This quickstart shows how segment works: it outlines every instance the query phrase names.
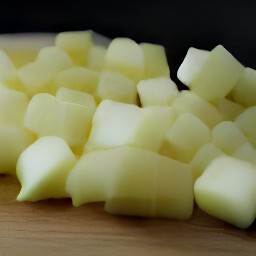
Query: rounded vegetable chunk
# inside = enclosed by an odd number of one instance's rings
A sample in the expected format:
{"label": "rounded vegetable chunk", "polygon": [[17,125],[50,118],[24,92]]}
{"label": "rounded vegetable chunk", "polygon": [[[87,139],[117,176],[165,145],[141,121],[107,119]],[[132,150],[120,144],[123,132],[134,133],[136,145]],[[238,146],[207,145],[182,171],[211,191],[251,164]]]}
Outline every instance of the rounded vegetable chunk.
{"label": "rounded vegetable chunk", "polygon": [[256,167],[250,163],[227,156],[220,156],[211,162],[203,174],[196,180],[194,188],[195,198],[196,202],[200,208],[209,214],[236,226],[236,227],[245,229],[253,223],[256,213],[256,202],[255,198],[256,190]]}
{"label": "rounded vegetable chunk", "polygon": [[9,88],[0,83],[0,123],[6,123],[13,124],[18,126],[22,126],[23,124],[23,120],[25,112],[29,102],[29,99],[27,95],[23,92],[17,91]]}
{"label": "rounded vegetable chunk", "polygon": [[162,154],[174,159],[189,163],[199,148],[205,144],[211,142],[211,133],[208,127],[201,121],[195,116],[189,113],[183,113],[178,116],[176,120],[168,130],[166,136],[166,140],[162,147],[160,151]]}
{"label": "rounded vegetable chunk", "polygon": [[108,70],[121,73],[136,83],[140,81],[143,77],[144,69],[144,61],[142,49],[140,47],[136,42],[128,38],[114,38],[111,42],[107,50],[105,58],[105,68]]}
{"label": "rounded vegetable chunk", "polygon": [[177,96],[172,105],[174,109],[178,114],[186,112],[188,112],[196,116],[203,122],[211,129],[220,122],[226,119],[224,115],[214,106],[208,102],[204,100],[194,93],[193,92],[184,90]]}
{"label": "rounded vegetable chunk", "polygon": [[256,106],[252,107],[250,107],[248,108],[237,117],[234,122],[240,129],[244,134],[252,145],[255,147],[256,147]]}
{"label": "rounded vegetable chunk", "polygon": [[0,50],[0,82],[4,83],[7,86],[14,89],[23,91],[24,88],[22,83],[17,74],[17,71],[13,63],[6,53],[4,51]]}
{"label": "rounded vegetable chunk", "polygon": [[15,174],[16,174],[16,164],[19,157],[22,152],[31,144],[35,141],[36,137],[35,135],[24,128],[9,124],[0,124],[0,173]]}
{"label": "rounded vegetable chunk", "polygon": [[135,105],[117,102],[109,100],[104,100],[98,107],[94,115],[92,123],[92,129],[85,147],[85,151],[92,151],[94,150],[112,148],[118,146],[129,145],[146,149],[158,152],[161,145],[164,140],[167,130],[175,119],[175,114],[171,107],[151,107],[142,109]]}
{"label": "rounded vegetable chunk", "polygon": [[191,168],[194,181],[196,181],[197,178],[202,175],[202,174],[210,163],[216,158],[224,154],[218,147],[211,143],[206,143],[208,144],[203,145],[196,153],[193,158],[190,162],[189,164]]}
{"label": "rounded vegetable chunk", "polygon": [[61,101],[77,104],[88,107],[91,111],[92,115],[95,111],[97,106],[94,97],[90,94],[75,90],[74,90],[67,88],[63,87],[59,89],[56,94],[56,99],[60,100]]}
{"label": "rounded vegetable chunk", "polygon": [[249,68],[245,68],[244,72],[240,78],[237,82],[231,94],[234,100],[235,101],[247,107],[256,106],[256,70]]}
{"label": "rounded vegetable chunk", "polygon": [[238,127],[233,122],[229,121],[224,121],[216,125],[212,131],[212,142],[218,147],[225,153],[227,154],[231,154],[240,146],[248,141],[247,139]]}
{"label": "rounded vegetable chunk", "polygon": [[91,49],[89,53],[88,60],[88,68],[93,69],[91,70],[99,71],[103,70],[103,69],[105,65],[105,60],[106,50],[107,50],[105,47],[94,45]]}
{"label": "rounded vegetable chunk", "polygon": [[88,56],[91,48],[93,44],[91,31],[69,31],[65,32],[62,32],[58,34],[57,35],[55,41],[56,46],[60,47],[68,53],[75,65],[82,66],[86,66],[88,62]]}
{"label": "rounded vegetable chunk", "polygon": [[243,106],[229,99],[225,98],[220,98],[213,102],[212,102],[215,107],[226,117],[226,119],[233,121],[238,115],[242,113],[245,109]]}
{"label": "rounded vegetable chunk", "polygon": [[51,85],[51,79],[53,79],[54,75],[60,71],[73,66],[73,64],[70,58],[66,52],[60,48],[52,46],[43,48],[39,51],[38,55],[35,61],[26,65],[22,67],[18,70],[18,74],[22,82],[23,82],[26,93],[30,96],[32,96],[38,93],[45,92],[49,92],[52,90]]}
{"label": "rounded vegetable chunk", "polygon": [[178,94],[178,89],[176,85],[170,78],[162,77],[157,77],[159,78],[155,78],[143,80],[138,83],[137,88],[141,103],[143,107],[152,106],[170,106]]}
{"label": "rounded vegetable chunk", "polygon": [[[236,83],[242,74],[244,68],[222,45],[218,45],[212,50],[200,69],[195,75],[191,81],[189,85],[190,89],[202,98],[206,100],[211,101],[221,98],[225,97],[234,87]],[[194,65],[198,65],[195,62]]]}
{"label": "rounded vegetable chunk", "polygon": [[96,94],[100,101],[101,100],[108,99],[121,102],[133,104],[137,104],[137,90],[136,86],[133,81],[129,79],[121,74],[114,72],[109,71],[105,71],[100,73],[100,77],[99,82],[97,86]]}
{"label": "rounded vegetable chunk", "polygon": [[78,66],[74,67],[71,67],[57,73],[53,78],[51,82],[52,90],[57,91],[61,88],[64,87],[71,89],[80,91],[92,94],[95,94],[96,89],[98,81],[98,73],[94,71],[87,68],[77,67]]}
{"label": "rounded vegetable chunk", "polygon": [[251,163],[256,165],[256,148],[254,147],[249,143],[244,143],[236,149],[236,150],[233,154],[233,156],[242,160],[247,161]]}
{"label": "rounded vegetable chunk", "polygon": [[92,115],[91,111],[88,107],[78,104],[70,103],[58,100],[54,96],[45,93],[41,93],[34,96],[31,100],[27,109],[24,119],[24,126],[30,130],[34,132],[39,136],[50,136],[48,135],[57,136],[62,138],[72,147],[82,146],[89,133],[91,126]]}
{"label": "rounded vegetable chunk", "polygon": [[76,163],[76,159],[72,152],[64,140],[60,138],[52,136],[47,136],[39,139],[27,148],[19,157],[17,165],[17,176],[22,186],[21,190],[17,198],[20,201],[36,201],[51,198],[57,198],[68,197],[66,190],[66,181],[68,174],[75,164]]}
{"label": "rounded vegetable chunk", "polygon": [[164,47],[161,45],[146,43],[141,43],[140,46],[142,50],[143,54],[144,62],[144,74],[143,79],[155,78],[158,77],[169,77],[170,73],[166,55]]}
{"label": "rounded vegetable chunk", "polygon": [[99,150],[83,154],[69,174],[66,185],[67,191],[72,198],[72,202],[74,206],[80,206],[87,203],[92,202],[96,202],[105,201],[114,176],[120,169],[124,168],[123,156],[123,151],[118,148],[106,150]]}
{"label": "rounded vegetable chunk", "polygon": [[210,54],[210,52],[209,51],[197,49],[193,47],[190,47],[181,65],[178,70],[177,75],[178,79],[184,84],[188,86],[190,85],[194,78],[199,72],[208,58]]}

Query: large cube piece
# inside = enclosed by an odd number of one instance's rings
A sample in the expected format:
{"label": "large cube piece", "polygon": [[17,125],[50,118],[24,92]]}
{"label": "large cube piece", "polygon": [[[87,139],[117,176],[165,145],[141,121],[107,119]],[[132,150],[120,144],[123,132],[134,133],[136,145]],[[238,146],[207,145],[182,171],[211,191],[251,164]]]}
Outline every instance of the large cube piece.
{"label": "large cube piece", "polygon": [[256,167],[250,163],[227,156],[220,156],[211,162],[201,177],[199,177],[195,183],[194,189],[196,202],[200,208],[209,214],[234,225],[240,228],[247,228],[252,224],[255,218],[256,210],[256,202],[255,198],[256,192]]}

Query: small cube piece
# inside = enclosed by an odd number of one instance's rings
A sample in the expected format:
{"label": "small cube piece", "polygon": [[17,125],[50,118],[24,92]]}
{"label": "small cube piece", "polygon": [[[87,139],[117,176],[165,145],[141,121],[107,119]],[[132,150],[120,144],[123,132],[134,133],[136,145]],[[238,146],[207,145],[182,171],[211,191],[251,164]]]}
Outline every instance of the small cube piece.
{"label": "small cube piece", "polygon": [[144,74],[143,79],[146,79],[160,77],[168,77],[170,76],[170,72],[164,47],[161,45],[146,43],[141,43],[140,46],[142,50],[144,59]]}
{"label": "small cube piece", "polygon": [[170,106],[178,94],[179,93],[178,89],[176,85],[170,78],[162,77],[157,77],[159,78],[155,78],[143,80],[138,83],[137,88],[141,103],[143,107],[152,106]]}
{"label": "small cube piece", "polygon": [[178,114],[182,113],[187,112],[191,113],[196,116],[203,122],[211,129],[220,122],[226,119],[226,118],[217,108],[194,93],[190,91],[184,90],[177,96],[172,105],[174,109]]}
{"label": "small cube piece", "polygon": [[255,165],[256,165],[256,148],[252,146],[253,145],[249,143],[245,143],[243,144],[237,148],[235,152],[231,155],[237,158],[242,160],[247,161]]}
{"label": "small cube piece", "polygon": [[70,31],[66,32],[62,32],[58,34],[57,35],[55,41],[56,46],[60,47],[68,53],[75,65],[82,66],[86,66],[88,62],[88,58],[90,50],[93,44],[91,31]]}
{"label": "small cube piece", "polygon": [[99,99],[101,101],[105,99],[108,99],[121,102],[133,104],[137,104],[137,90],[136,86],[133,81],[128,78],[125,76],[119,73],[109,71],[105,71],[100,73],[99,83],[98,83],[96,91],[96,95]]}
{"label": "small cube piece", "polygon": [[189,164],[191,168],[194,181],[196,181],[197,178],[200,177],[207,167],[213,160],[221,155],[225,155],[224,154],[218,147],[211,143],[206,143],[208,144],[203,145],[196,153],[193,158],[190,162]]}
{"label": "small cube piece", "polygon": [[19,157],[22,152],[31,144],[35,141],[36,137],[36,135],[28,131],[27,129],[13,125],[9,124],[5,124],[1,123],[0,126],[0,173],[16,175],[16,164]]}
{"label": "small cube piece", "polygon": [[26,111],[24,119],[24,126],[35,133],[39,136],[57,136],[62,138],[72,147],[82,146],[85,142],[91,128],[91,124],[92,116],[91,110],[87,107],[82,105],[61,101],[57,99],[53,96],[45,93],[41,93],[34,96],[31,100]]}
{"label": "small cube piece", "polygon": [[69,56],[65,51],[60,48],[51,46],[52,47],[47,47],[43,48],[39,51],[38,55],[35,61],[26,65],[22,67],[18,70],[18,74],[20,78],[24,85],[25,91],[30,97],[38,93],[45,92],[51,92],[51,81],[55,74],[69,67],[74,66]]}
{"label": "small cube piece", "polygon": [[221,98],[211,103],[229,120],[234,121],[235,118],[245,110],[245,108],[241,105],[227,98]]}
{"label": "small cube piece", "polygon": [[249,68],[245,68],[245,70],[233,89],[231,94],[235,102],[237,102],[247,107],[256,106],[256,70]]}
{"label": "small cube piece", "polygon": [[208,127],[199,119],[195,116],[189,113],[181,113],[177,118],[167,132],[166,141],[164,145],[165,149],[162,148],[160,152],[165,155],[171,158],[188,163],[189,163],[199,148],[205,144],[211,142],[211,133]]}
{"label": "small cube piece", "polygon": [[96,89],[98,81],[98,77],[99,77],[97,72],[89,69],[87,68],[79,67],[75,66],[77,67],[71,67],[57,73],[53,78],[51,82],[51,85],[55,93],[57,91],[62,87],[65,87],[70,89],[77,90],[83,92],[89,93],[93,95],[95,94]]}
{"label": "small cube piece", "polygon": [[213,144],[220,148],[224,153],[229,154],[231,155],[237,148],[248,141],[244,134],[241,131],[235,124],[234,122],[228,121],[224,121],[216,125],[212,131],[212,140]]}
{"label": "small cube piece", "polygon": [[234,122],[240,129],[244,134],[252,145],[255,147],[256,147],[256,106],[252,107],[250,107],[248,108],[238,116],[237,117]]}
{"label": "small cube piece", "polygon": [[76,158],[64,140],[60,138],[52,136],[47,136],[39,139],[22,152],[18,160],[17,167],[17,176],[22,186],[21,190],[17,198],[18,201],[36,201],[51,198],[57,198],[68,197],[66,190],[66,180],[70,171],[76,163]]}
{"label": "small cube piece", "polygon": [[250,226],[254,221],[256,213],[256,202],[255,198],[256,192],[256,166],[249,163],[232,157],[224,156],[220,156],[211,162],[203,174],[196,180],[194,188],[195,198],[197,205],[204,211],[213,216],[236,226],[236,227],[244,229]]}
{"label": "small cube piece", "polygon": [[159,149],[164,140],[167,130],[173,122],[175,118],[175,113],[171,107],[156,107],[144,108],[142,109],[135,105],[117,102],[109,100],[104,100],[98,107],[93,118],[91,133],[85,146],[85,151],[90,151],[102,149],[106,149],[124,145],[129,145],[146,149],[158,152]]}
{"label": "small cube piece", "polygon": [[188,53],[178,72],[178,77],[188,85],[190,89],[202,98],[208,101],[213,101],[220,98],[224,98],[234,88],[236,83],[242,74],[244,70],[243,65],[238,62],[222,45],[218,45],[209,53],[198,50],[193,49],[190,48]]}
{"label": "small cube piece", "polygon": [[140,81],[143,77],[144,69],[144,61],[142,49],[140,47],[136,42],[128,38],[115,38],[110,44],[107,50],[105,58],[105,68],[110,71],[118,72],[126,76],[130,79],[136,83]]}
{"label": "small cube piece", "polygon": [[191,46],[188,50],[186,55],[183,61],[178,70],[177,75],[178,78],[184,85],[189,86],[193,80],[195,76],[199,73],[204,64],[208,58],[210,54],[210,52],[209,51],[197,49]]}
{"label": "small cube piece", "polygon": [[56,99],[60,100],[61,101],[77,104],[88,107],[91,111],[92,115],[93,115],[95,111],[97,106],[94,97],[90,94],[75,90],[70,89],[68,88],[62,87],[57,91],[56,95]]}
{"label": "small cube piece", "polygon": [[96,45],[94,45],[91,49],[89,53],[88,60],[88,68],[97,71],[102,71],[105,65],[105,57],[107,49],[104,47]]}

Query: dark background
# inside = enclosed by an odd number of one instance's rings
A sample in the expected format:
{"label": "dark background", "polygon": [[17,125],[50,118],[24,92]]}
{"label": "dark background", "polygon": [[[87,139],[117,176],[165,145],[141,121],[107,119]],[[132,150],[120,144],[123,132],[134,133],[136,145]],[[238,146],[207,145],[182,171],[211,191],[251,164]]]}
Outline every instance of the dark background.
{"label": "dark background", "polygon": [[70,1],[66,2],[64,1],[53,1],[49,3],[41,1],[35,1],[31,3],[24,4],[24,1],[15,2],[1,3],[0,10],[0,33],[27,32],[57,32],[71,30],[82,30],[91,29],[112,38],[120,36],[130,37],[138,42],[149,42],[161,44],[165,46],[171,70],[171,76],[176,82],[176,72],[184,57],[189,46],[211,50],[216,44],[221,44],[229,51],[241,62],[246,66],[256,68],[256,1],[199,1],[187,1],[179,0],[164,1],[162,0],[149,2],[139,1],[80,1]]}

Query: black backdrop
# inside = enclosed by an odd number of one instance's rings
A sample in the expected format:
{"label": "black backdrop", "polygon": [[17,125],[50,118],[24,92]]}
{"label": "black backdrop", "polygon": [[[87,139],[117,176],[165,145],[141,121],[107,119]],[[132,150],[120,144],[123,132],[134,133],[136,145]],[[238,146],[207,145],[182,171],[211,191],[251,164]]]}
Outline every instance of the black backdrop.
{"label": "black backdrop", "polygon": [[176,81],[176,73],[177,69],[185,55],[188,47],[192,46],[205,49],[211,49],[218,44],[222,44],[227,49],[240,61],[246,66],[256,68],[256,1],[243,1],[239,0],[227,1],[194,1],[174,0],[166,1],[162,0],[145,2],[143,1],[101,1],[97,0],[85,1],[53,1],[49,2],[37,1],[30,3],[23,1],[18,2],[9,0],[8,2],[1,2],[0,9],[0,33],[25,32],[56,32],[68,30],[79,30],[92,29],[109,37],[125,36],[133,39],[138,42],[144,41],[163,44],[166,49],[171,69],[171,76]]}

